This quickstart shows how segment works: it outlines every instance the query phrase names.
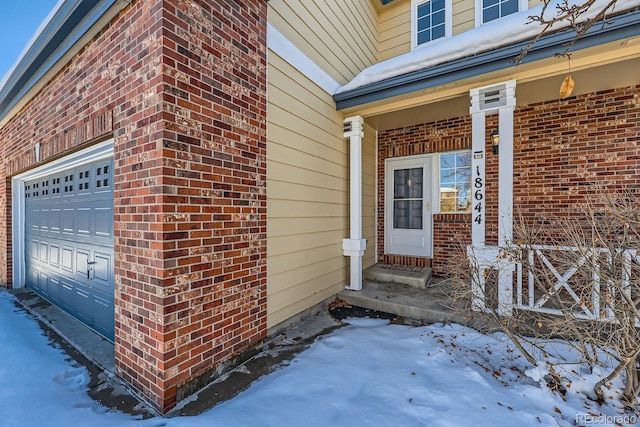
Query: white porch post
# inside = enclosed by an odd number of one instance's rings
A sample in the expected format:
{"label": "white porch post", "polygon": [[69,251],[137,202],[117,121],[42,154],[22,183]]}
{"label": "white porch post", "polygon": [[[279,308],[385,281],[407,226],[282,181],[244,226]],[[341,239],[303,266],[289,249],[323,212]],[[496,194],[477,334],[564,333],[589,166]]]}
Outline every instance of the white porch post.
{"label": "white porch post", "polygon": [[[487,267],[491,263],[498,271],[498,314],[510,317],[513,312],[513,272],[516,264],[501,259],[499,248],[503,248],[512,243],[513,217],[513,133],[516,80],[504,82],[471,90],[472,141],[472,243],[468,252],[471,256],[481,255],[474,260],[477,265]],[[498,131],[499,135],[498,164],[498,250],[491,250],[486,246],[485,209],[485,162],[486,114],[492,114],[497,112],[499,121]],[[484,280],[477,280],[471,284],[473,295],[477,296],[484,295]],[[484,301],[474,297],[474,309],[484,309]]]}
{"label": "white porch post", "polygon": [[486,122],[485,118],[486,112],[479,109],[479,94],[472,91],[472,104],[471,108],[472,122],[472,159],[471,163],[472,171],[472,245],[481,247],[485,245],[485,209],[486,205],[485,198],[485,142]]}
{"label": "white porch post", "polygon": [[[499,169],[498,173],[499,187],[498,212],[498,246],[504,248],[512,244],[513,234],[513,135],[515,100],[515,81],[508,81],[505,89],[506,105],[499,109],[499,133],[500,137],[499,156]],[[498,277],[498,314],[510,317],[513,313],[513,274],[515,267],[515,262],[505,262],[501,266]]]}
{"label": "white porch post", "polygon": [[[513,227],[513,121],[514,105],[509,105],[499,110],[499,133],[500,137],[499,152],[499,168],[498,175],[499,185],[499,192],[498,207],[499,213],[498,246],[504,247],[511,243],[513,235],[512,231]],[[509,96],[508,94],[507,100],[511,100],[515,105],[515,97],[513,93]],[[510,89],[514,91],[515,87]]]}
{"label": "white porch post", "polygon": [[344,137],[349,138],[350,146],[350,239],[343,239],[343,254],[350,257],[350,283],[346,288],[353,290],[362,290],[362,259],[366,246],[366,241],[362,237],[362,142],[364,135],[363,127],[364,121],[361,116],[355,116],[344,119]]}
{"label": "white porch post", "polygon": [[480,95],[479,89],[474,89],[470,93],[471,97],[472,135],[471,185],[472,193],[471,197],[472,203],[472,242],[468,250],[468,255],[472,260],[472,267],[477,268],[476,276],[471,284],[473,298],[472,309],[479,311],[484,310],[485,280],[481,262],[477,254],[484,253],[483,248],[485,247],[486,231],[485,225],[486,221],[485,214],[486,207],[485,194],[485,162],[486,158],[485,147],[486,121],[486,112],[481,108]]}

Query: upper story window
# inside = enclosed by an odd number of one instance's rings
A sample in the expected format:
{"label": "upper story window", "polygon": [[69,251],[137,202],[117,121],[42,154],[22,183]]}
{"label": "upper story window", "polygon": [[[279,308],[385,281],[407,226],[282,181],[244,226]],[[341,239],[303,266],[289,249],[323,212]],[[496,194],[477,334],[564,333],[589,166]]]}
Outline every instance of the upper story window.
{"label": "upper story window", "polygon": [[528,9],[528,0],[476,0],[476,27],[489,22],[512,14],[521,11]]}
{"label": "upper story window", "polygon": [[412,0],[412,19],[411,23],[412,27],[412,49],[425,45],[436,40],[451,36],[452,28],[451,17],[452,4],[452,0]]}

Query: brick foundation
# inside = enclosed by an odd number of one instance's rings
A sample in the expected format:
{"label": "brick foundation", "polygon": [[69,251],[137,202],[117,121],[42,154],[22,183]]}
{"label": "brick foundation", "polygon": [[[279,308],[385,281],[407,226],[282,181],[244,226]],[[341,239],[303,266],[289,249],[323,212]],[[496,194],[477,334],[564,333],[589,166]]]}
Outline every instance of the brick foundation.
{"label": "brick foundation", "polygon": [[[0,132],[2,146],[0,215],[6,220],[0,230],[0,283],[11,287],[11,199],[10,176],[109,137],[114,137],[115,331],[116,372],[163,413],[203,383],[204,374],[258,345],[266,333],[266,0],[195,0],[133,1],[54,77]],[[42,161],[36,165],[33,146],[42,143]]]}

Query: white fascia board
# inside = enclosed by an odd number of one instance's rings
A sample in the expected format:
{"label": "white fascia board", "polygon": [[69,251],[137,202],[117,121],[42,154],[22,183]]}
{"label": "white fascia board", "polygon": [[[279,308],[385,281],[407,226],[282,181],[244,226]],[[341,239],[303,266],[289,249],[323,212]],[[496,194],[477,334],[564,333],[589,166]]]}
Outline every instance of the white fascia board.
{"label": "white fascia board", "polygon": [[272,25],[268,22],[267,27],[267,47],[325,91],[332,96],[341,85],[315,63],[292,43]]}

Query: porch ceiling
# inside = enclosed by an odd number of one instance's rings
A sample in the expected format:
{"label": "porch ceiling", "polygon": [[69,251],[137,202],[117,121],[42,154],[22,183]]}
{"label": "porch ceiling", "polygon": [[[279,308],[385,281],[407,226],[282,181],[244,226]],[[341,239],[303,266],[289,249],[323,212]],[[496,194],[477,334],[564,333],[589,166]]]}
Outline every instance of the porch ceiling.
{"label": "porch ceiling", "polygon": [[[550,100],[558,99],[558,91],[562,82],[568,71],[568,61],[563,58],[549,58],[543,60],[514,67],[419,91],[409,94],[345,110],[345,115],[361,114],[368,124],[377,130],[391,129],[426,122],[467,115],[470,107],[469,90],[473,88],[512,79],[517,80],[516,97],[518,106]],[[573,96],[602,90],[640,84],[640,36],[579,51],[572,55],[571,70],[576,86],[573,92]]]}

